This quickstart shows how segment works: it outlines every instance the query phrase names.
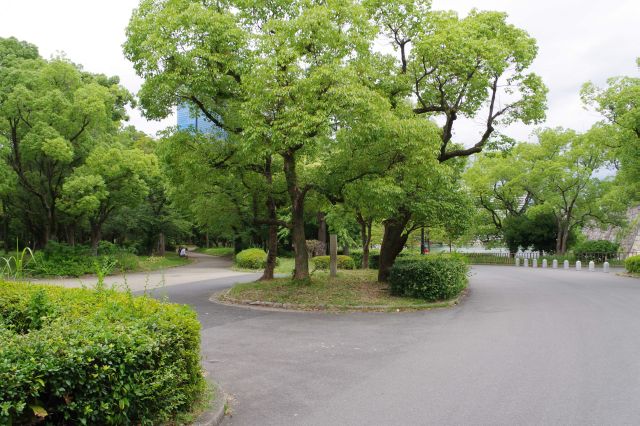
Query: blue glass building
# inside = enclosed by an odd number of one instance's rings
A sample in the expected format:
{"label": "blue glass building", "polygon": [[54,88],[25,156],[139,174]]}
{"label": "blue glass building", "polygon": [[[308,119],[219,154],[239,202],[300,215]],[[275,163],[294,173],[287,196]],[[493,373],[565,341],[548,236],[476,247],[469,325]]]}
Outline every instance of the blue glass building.
{"label": "blue glass building", "polygon": [[191,130],[204,133],[217,133],[222,131],[217,126],[206,118],[201,112],[197,112],[190,110],[189,106],[185,104],[180,104],[177,109],[177,125],[179,130]]}

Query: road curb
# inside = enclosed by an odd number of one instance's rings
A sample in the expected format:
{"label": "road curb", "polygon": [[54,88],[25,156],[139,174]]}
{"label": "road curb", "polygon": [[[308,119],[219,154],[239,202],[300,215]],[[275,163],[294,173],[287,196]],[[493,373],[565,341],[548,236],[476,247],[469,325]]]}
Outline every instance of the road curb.
{"label": "road curb", "polygon": [[225,416],[226,396],[221,387],[213,379],[207,379],[214,392],[215,398],[213,405],[207,410],[199,416],[192,426],[217,426],[221,423]]}
{"label": "road curb", "polygon": [[213,294],[209,299],[211,302],[222,305],[257,310],[283,312],[306,313],[322,312],[335,313],[381,312],[410,312],[425,311],[437,309],[447,309],[452,308],[462,303],[469,291],[468,287],[457,298],[444,302],[429,303],[422,305],[418,305],[411,307],[387,305],[374,305],[352,306],[346,308],[342,306],[330,305],[320,305],[314,306],[262,301],[240,300],[227,297],[229,289]]}

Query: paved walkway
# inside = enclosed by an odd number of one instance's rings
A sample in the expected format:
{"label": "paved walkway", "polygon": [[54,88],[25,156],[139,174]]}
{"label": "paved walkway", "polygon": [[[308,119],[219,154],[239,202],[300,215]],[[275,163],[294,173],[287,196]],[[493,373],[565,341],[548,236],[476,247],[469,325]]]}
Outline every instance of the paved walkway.
{"label": "paved walkway", "polygon": [[[211,256],[193,252],[188,256],[194,261],[188,265],[149,272],[142,272],[111,276],[105,277],[105,285],[110,286],[114,285],[121,288],[128,286],[133,292],[137,292],[160,287],[167,287],[207,280],[245,276],[247,274],[230,270],[232,262],[229,258]],[[37,279],[30,281],[41,283],[48,283],[70,287],[79,287],[83,286],[92,287],[96,284],[97,280],[95,276],[77,278],[59,278]]]}
{"label": "paved walkway", "polygon": [[158,291],[176,302],[192,304],[201,318],[204,365],[234,397],[232,404],[233,416],[224,420],[225,425],[508,425],[536,424],[579,425],[639,424],[640,416],[640,280],[601,273],[483,266],[473,268],[469,297],[457,308],[425,312],[382,314],[378,313],[332,314],[258,311],[209,303],[210,294],[237,281],[250,281],[258,275],[246,275],[168,287]]}
{"label": "paved walkway", "polygon": [[[599,272],[529,269],[500,266],[474,266],[467,299],[456,308],[412,313],[377,313],[331,314],[263,311],[210,303],[210,295],[237,282],[256,280],[258,275],[229,271],[230,261],[199,255],[196,263],[164,272],[165,286],[154,290],[154,294],[194,306],[202,323],[203,366],[233,395],[232,416],[224,420],[223,425],[581,425],[640,424],[640,280]],[[128,275],[127,281],[134,290],[142,291],[146,282],[160,281],[162,273]],[[65,280],[64,285],[79,285],[79,281]]]}

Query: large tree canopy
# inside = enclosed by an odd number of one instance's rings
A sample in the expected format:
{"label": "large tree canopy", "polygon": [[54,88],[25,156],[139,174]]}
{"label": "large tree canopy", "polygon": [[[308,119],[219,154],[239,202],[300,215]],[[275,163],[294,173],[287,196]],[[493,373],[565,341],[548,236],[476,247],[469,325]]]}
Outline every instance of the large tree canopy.
{"label": "large tree canopy", "polygon": [[14,173],[17,185],[17,192],[11,201],[17,209],[23,211],[32,229],[36,229],[38,241],[42,246],[59,232],[59,201],[64,183],[75,167],[83,164],[97,140],[116,133],[122,120],[126,118],[125,106],[132,101],[131,95],[118,84],[118,79],[84,72],[77,66],[63,58],[58,58],[48,61],[41,59],[32,45],[12,39],[1,39],[0,47],[0,144],[3,148],[2,159]]}

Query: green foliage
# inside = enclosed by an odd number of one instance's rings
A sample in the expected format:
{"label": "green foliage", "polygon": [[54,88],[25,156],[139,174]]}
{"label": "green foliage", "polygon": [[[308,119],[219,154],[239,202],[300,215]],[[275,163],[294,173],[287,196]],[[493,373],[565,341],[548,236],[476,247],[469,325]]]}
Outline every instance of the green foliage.
{"label": "green foliage", "polygon": [[252,248],[241,251],[235,257],[235,265],[241,268],[254,269],[262,269],[266,267],[267,254],[264,250],[257,248]]}
{"label": "green foliage", "polygon": [[35,261],[31,269],[30,273],[37,276],[70,276],[77,277],[98,272],[108,274],[114,271],[128,271],[135,270],[138,266],[138,260],[137,256],[126,250],[121,249],[109,242],[100,242],[98,256],[93,256],[89,247],[82,245],[71,246],[67,244],[50,241],[44,250],[34,254]]}
{"label": "green foliage", "polygon": [[34,257],[33,251],[29,247],[25,247],[21,252],[19,249],[18,241],[16,241],[16,250],[14,255],[0,258],[0,278],[7,276],[16,279],[24,278],[32,270],[30,265],[37,266],[37,261]]}
{"label": "green foliage", "polygon": [[[592,82],[584,85],[581,94],[584,103],[593,107],[602,114],[608,124],[603,127],[608,134],[607,143],[602,145],[612,152],[620,166],[617,179],[629,198],[639,200],[640,194],[640,77],[622,76],[607,79],[607,87],[603,89],[596,87]],[[640,64],[640,57],[636,62]]]}
{"label": "green foliage", "polygon": [[[355,269],[356,266],[353,258],[349,256],[343,255],[337,255],[337,268],[340,269],[349,269],[347,270]],[[311,259],[315,270],[328,270],[330,266],[330,256],[316,256]]]}
{"label": "green foliage", "polygon": [[636,256],[631,256],[626,259],[625,262],[625,266],[626,270],[630,273],[640,273],[640,255],[634,255]]}
{"label": "green foliage", "polygon": [[139,424],[148,425],[166,422],[179,412],[187,410],[205,388],[200,363],[200,327],[194,311],[184,306],[169,304],[145,297],[134,298],[130,295],[104,290],[95,291],[18,283],[0,283],[0,383],[0,424],[33,424],[43,419],[48,424]]}
{"label": "green foliage", "polygon": [[198,248],[197,251],[198,252],[206,254],[213,256],[232,256],[234,253],[234,249],[231,247],[215,247],[211,248]]}
{"label": "green foliage", "polygon": [[[524,250],[531,249],[540,251],[551,252],[555,251],[557,240],[557,223],[555,218],[552,214],[546,213],[542,213],[531,217],[524,215],[514,215],[506,217],[502,222],[502,229],[505,243],[512,253],[517,252],[520,248]],[[569,236],[568,245],[570,247],[575,240],[575,232],[571,232]]]}
{"label": "green foliage", "polygon": [[414,256],[398,259],[391,270],[389,282],[392,295],[420,298],[430,302],[447,300],[456,297],[466,288],[467,282],[468,266],[462,259],[451,257],[427,255],[427,256]]}
{"label": "green foliage", "polygon": [[619,244],[606,240],[590,240],[579,243],[576,247],[573,248],[574,255],[580,260],[587,261],[593,260],[597,262],[602,262],[606,259],[615,259],[617,256]]}
{"label": "green foliage", "polygon": [[361,269],[363,254],[362,250],[352,250],[350,253],[350,257],[353,259],[355,268],[357,269]]}

